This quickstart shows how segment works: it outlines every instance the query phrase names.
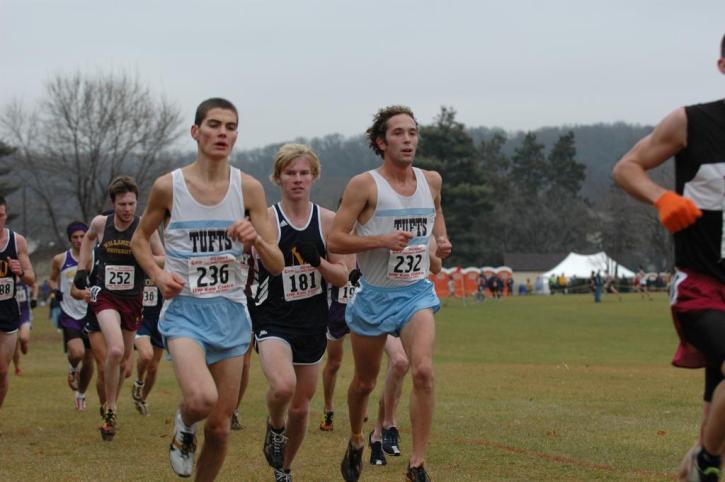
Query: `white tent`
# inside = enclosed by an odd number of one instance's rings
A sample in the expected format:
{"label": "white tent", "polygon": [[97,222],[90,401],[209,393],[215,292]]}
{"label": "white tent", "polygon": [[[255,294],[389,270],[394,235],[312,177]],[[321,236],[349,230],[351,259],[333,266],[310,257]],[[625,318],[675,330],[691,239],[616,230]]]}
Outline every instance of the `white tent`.
{"label": "white tent", "polygon": [[555,267],[545,273],[544,276],[548,278],[553,274],[558,275],[563,274],[568,278],[575,276],[579,278],[588,278],[593,271],[609,272],[612,276],[625,277],[634,277],[635,273],[628,269],[611,258],[604,252],[588,255],[583,255],[572,252],[562,261]]}

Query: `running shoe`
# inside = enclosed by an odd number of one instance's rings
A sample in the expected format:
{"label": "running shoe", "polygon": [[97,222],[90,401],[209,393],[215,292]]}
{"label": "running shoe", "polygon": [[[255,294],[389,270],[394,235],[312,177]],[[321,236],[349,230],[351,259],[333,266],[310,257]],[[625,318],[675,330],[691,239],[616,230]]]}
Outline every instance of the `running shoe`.
{"label": "running shoe", "polygon": [[290,472],[279,469],[274,469],[275,482],[292,482],[292,476]]}
{"label": "running shoe", "polygon": [[143,416],[147,416],[148,414],[148,407],[145,401],[143,400],[134,400],[134,403],[135,407],[139,413]]}
{"label": "running shoe", "polygon": [[687,468],[687,482],[716,482],[720,481],[721,469],[717,467],[708,467],[703,470],[698,463],[698,456],[699,450],[690,450],[689,461]]}
{"label": "running shoe", "polygon": [[334,430],[334,411],[324,411],[322,417],[319,429],[326,432]]}
{"label": "running shoe", "polygon": [[287,441],[284,429],[279,433],[274,430],[268,421],[263,448],[263,452],[269,465],[273,468],[280,469],[283,467],[284,457],[284,453]]}
{"label": "running shoe", "polygon": [[86,411],[87,409],[87,404],[85,395],[81,395],[77,393],[74,398],[74,404],[77,411]]}
{"label": "running shoe", "polygon": [[79,387],[79,370],[73,369],[69,369],[67,379],[67,383],[71,390],[77,391]]}
{"label": "running shoe", "polygon": [[396,426],[392,426],[389,428],[383,428],[382,433],[382,447],[385,453],[392,456],[400,456],[401,454],[399,447],[399,432]]}
{"label": "running shoe", "polygon": [[425,470],[422,463],[419,467],[412,467],[408,466],[406,477],[407,482],[432,482],[429,476]]}
{"label": "running shoe", "polygon": [[104,418],[104,422],[99,428],[103,441],[112,441],[115,434],[117,430],[117,415],[113,410],[109,409],[105,413]]}
{"label": "running shoe", "polygon": [[194,456],[196,448],[196,438],[194,433],[180,431],[174,434],[169,450],[169,456],[171,467],[176,474],[181,477],[190,477],[193,471],[194,461]]}
{"label": "running shoe", "polygon": [[239,431],[243,428],[240,422],[239,415],[239,411],[235,410],[231,418],[231,430]]}
{"label": "running shoe", "polygon": [[140,384],[138,380],[136,380],[132,386],[131,394],[134,402],[138,402],[143,400],[143,388],[144,384],[142,381]]}
{"label": "running shoe", "polygon": [[345,454],[340,466],[343,479],[347,482],[357,482],[361,474],[362,468],[362,456],[364,447],[356,448],[353,446],[351,441],[349,441]]}
{"label": "running shoe", "polygon": [[369,436],[369,446],[371,450],[370,459],[370,464],[375,465],[386,465],[386,460],[382,445],[382,440],[374,441],[372,440],[373,432],[371,432]]}

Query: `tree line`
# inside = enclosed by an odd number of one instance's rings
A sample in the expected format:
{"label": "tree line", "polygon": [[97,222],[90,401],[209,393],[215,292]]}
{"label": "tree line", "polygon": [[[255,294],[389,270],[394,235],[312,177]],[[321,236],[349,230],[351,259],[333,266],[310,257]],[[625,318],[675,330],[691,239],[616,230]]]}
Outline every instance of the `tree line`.
{"label": "tree line", "polygon": [[[496,128],[468,127],[457,120],[454,108],[444,107],[430,124],[421,124],[417,166],[440,171],[444,179],[443,206],[454,251],[446,265],[502,265],[505,253],[552,253],[605,251],[628,267],[644,265],[649,269],[672,269],[671,238],[659,225],[654,210],[631,200],[612,184],[610,170],[618,158],[652,128],[621,123],[545,128],[530,132],[507,132]],[[72,219],[89,219],[106,207],[106,185],[119,173],[135,177],[144,196],[156,176],[193,159],[194,153],[173,150],[185,124],[176,105],[151,91],[136,78],[114,74],[89,74],[54,75],[47,83],[43,97],[30,109],[17,102],[4,106],[0,118],[0,194],[13,194],[12,212],[18,214],[18,191],[25,191],[30,215],[22,221],[31,236],[43,244],[64,244],[64,225]],[[334,134],[312,139],[293,139],[311,145],[322,159],[321,181],[316,184],[314,198],[321,204],[334,210],[349,177],[381,164],[362,135],[350,137]],[[281,143],[235,153],[233,163],[262,181],[271,201],[278,200],[278,191],[268,178],[274,154]],[[664,185],[673,185],[671,162],[654,174]]]}

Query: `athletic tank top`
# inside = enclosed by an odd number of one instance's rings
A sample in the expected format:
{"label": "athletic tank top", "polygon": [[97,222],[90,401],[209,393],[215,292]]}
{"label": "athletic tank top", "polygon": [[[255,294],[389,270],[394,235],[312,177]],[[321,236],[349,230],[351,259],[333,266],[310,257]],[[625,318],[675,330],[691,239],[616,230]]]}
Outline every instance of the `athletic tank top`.
{"label": "athletic tank top", "polygon": [[7,234],[5,246],[0,249],[0,320],[10,321],[14,321],[18,320],[20,315],[19,308],[16,298],[16,275],[11,271],[8,259],[11,258],[17,260],[16,235],[11,229],[5,228]]}
{"label": "athletic tank top", "polygon": [[230,166],[229,188],[223,200],[215,206],[208,206],[198,203],[189,192],[181,169],[177,169],[172,172],[173,196],[171,216],[164,232],[166,255],[165,270],[179,274],[186,282],[180,295],[203,298],[224,297],[239,303],[246,304],[241,263],[243,251],[243,244],[226,236],[226,229],[235,221],[244,219],[244,198],[239,169]]}
{"label": "athletic tank top", "polygon": [[142,318],[145,320],[149,320],[158,321],[163,304],[163,300],[160,291],[150,278],[144,276],[144,285],[142,303]]}
{"label": "athletic tank top", "polygon": [[306,224],[298,229],[291,224],[279,203],[273,206],[276,216],[278,232],[278,245],[284,257],[285,266],[281,275],[272,277],[262,263],[258,263],[259,283],[255,299],[254,322],[255,327],[273,326],[282,327],[291,332],[313,334],[324,333],[327,325],[327,286],[318,269],[311,266],[299,253],[297,246],[302,243],[312,243],[323,258],[326,253],[326,247],[322,233],[318,205],[311,203],[310,215]]}
{"label": "athletic tank top", "polygon": [[139,217],[135,216],[130,226],[123,231],[118,231],[114,225],[115,213],[107,216],[102,240],[99,244],[97,282],[101,289],[114,295],[114,296],[131,298],[140,296],[143,288],[143,272],[132,253],[130,245],[131,239],[139,223]]}
{"label": "athletic tank top", "polygon": [[677,154],[675,160],[677,193],[692,199],[704,214],[692,225],[674,235],[675,247],[675,264],[680,268],[689,268],[725,283],[725,236],[723,218],[725,199],[725,99],[714,102],[686,107],[687,123],[687,147]]}
{"label": "athletic tank top", "polygon": [[410,196],[399,195],[376,170],[368,171],[375,181],[377,188],[377,202],[375,211],[370,219],[364,224],[357,223],[355,233],[360,236],[374,236],[388,234],[395,230],[412,232],[413,236],[407,247],[399,251],[392,251],[385,248],[364,251],[357,254],[357,262],[366,282],[377,287],[398,287],[411,285],[427,277],[430,263],[428,251],[435,217],[435,208],[430,188],[423,172],[417,168],[412,168],[416,178],[416,191]]}
{"label": "athletic tank top", "polygon": [[84,318],[87,310],[87,303],[83,300],[76,300],[71,295],[71,288],[77,269],[78,261],[74,258],[70,249],[65,252],[64,259],[60,269],[60,278],[59,287],[62,294],[62,299],[60,303],[61,308],[65,314],[76,320],[80,320]]}

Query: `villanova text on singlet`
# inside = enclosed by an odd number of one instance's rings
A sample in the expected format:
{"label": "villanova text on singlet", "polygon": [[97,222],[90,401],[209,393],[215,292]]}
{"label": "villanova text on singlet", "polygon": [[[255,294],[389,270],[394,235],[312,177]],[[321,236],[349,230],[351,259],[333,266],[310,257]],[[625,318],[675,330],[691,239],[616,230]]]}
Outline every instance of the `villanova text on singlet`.
{"label": "villanova text on singlet", "polygon": [[259,275],[259,283],[255,298],[254,323],[255,328],[269,326],[282,327],[289,332],[315,334],[324,333],[327,325],[327,285],[318,269],[311,266],[299,253],[297,246],[302,243],[313,244],[322,258],[327,253],[320,221],[319,206],[311,203],[310,215],[305,226],[297,228],[292,225],[278,202],[274,207],[278,230],[278,245],[284,257],[285,265],[282,273],[277,276],[271,276],[262,263],[258,263]]}
{"label": "villanova text on singlet", "polygon": [[131,239],[139,223],[139,217],[135,216],[129,227],[122,231],[117,230],[114,224],[115,212],[107,216],[102,240],[99,244],[98,261],[97,284],[105,291],[119,297],[135,298],[140,296],[143,288],[143,272],[136,260],[131,250]]}
{"label": "villanova text on singlet", "polygon": [[678,268],[691,269],[714,278],[725,284],[725,236],[723,218],[725,199],[725,100],[685,107],[687,118],[687,147],[677,154],[675,160],[677,193],[691,198],[704,214],[694,224],[674,235],[675,247],[675,263]]}
{"label": "villanova text on singlet", "polygon": [[20,313],[18,304],[15,298],[16,294],[16,277],[10,268],[9,259],[18,259],[17,253],[16,236],[12,230],[5,228],[6,234],[6,239],[5,246],[0,248],[0,320],[9,321],[19,321]]}
{"label": "villanova text on singlet", "polygon": [[355,233],[360,236],[375,236],[388,234],[396,230],[411,232],[413,236],[407,247],[399,251],[392,251],[385,248],[364,251],[357,254],[357,262],[366,282],[377,287],[396,287],[407,286],[427,278],[429,270],[429,248],[435,216],[435,207],[429,185],[422,170],[413,168],[416,179],[416,190],[411,196],[405,196],[397,193],[383,177],[375,170],[368,171],[376,183],[377,189],[377,202],[375,211],[370,219],[364,224],[356,224]]}
{"label": "villanova text on singlet", "polygon": [[65,252],[62,264],[60,269],[59,284],[60,291],[62,292],[62,298],[60,304],[62,311],[67,315],[76,320],[80,320],[85,317],[87,309],[87,303],[83,300],[77,300],[71,296],[71,288],[77,269],[78,261],[74,258],[70,249]]}
{"label": "villanova text on singlet", "polygon": [[171,215],[164,231],[166,255],[165,270],[178,274],[186,281],[180,295],[204,298],[223,297],[246,305],[246,298],[244,292],[245,274],[242,270],[243,245],[238,241],[232,240],[226,233],[227,228],[236,221],[244,219],[244,200],[241,179],[241,172],[236,168],[230,166],[229,187],[225,196],[218,204],[211,206],[204,205],[195,200],[188,189],[181,168],[172,171],[173,197]]}

